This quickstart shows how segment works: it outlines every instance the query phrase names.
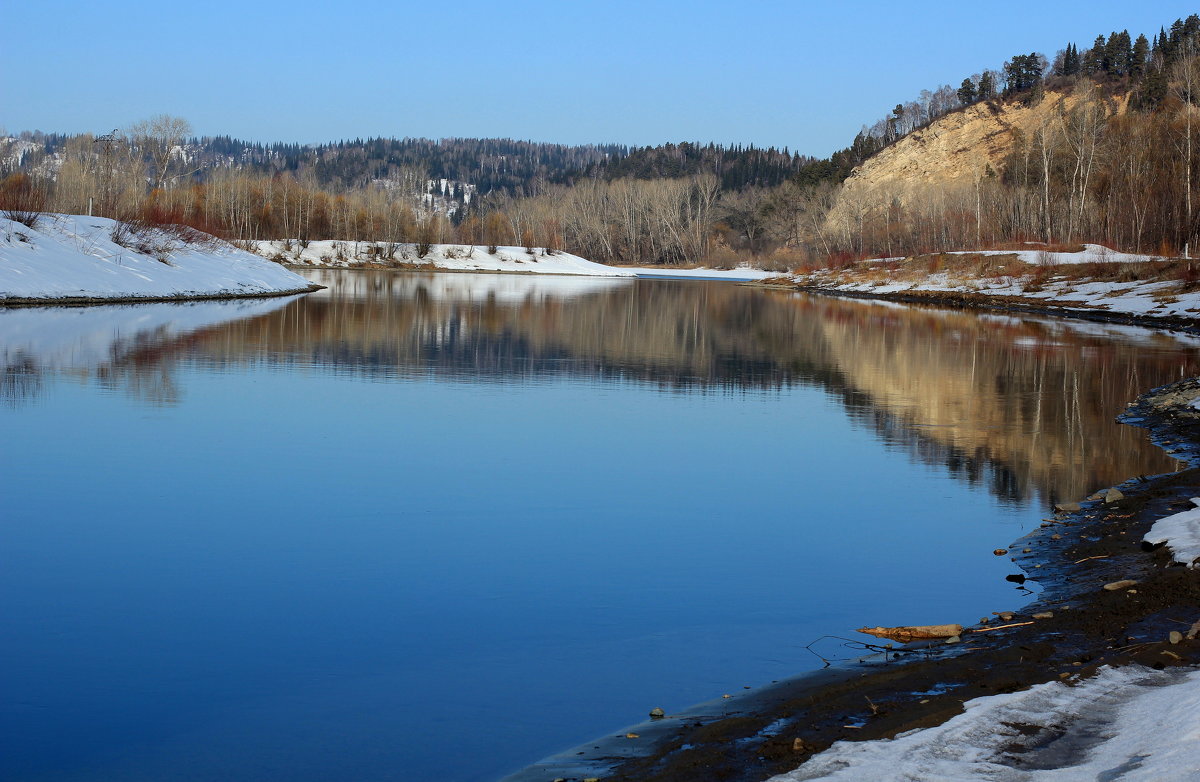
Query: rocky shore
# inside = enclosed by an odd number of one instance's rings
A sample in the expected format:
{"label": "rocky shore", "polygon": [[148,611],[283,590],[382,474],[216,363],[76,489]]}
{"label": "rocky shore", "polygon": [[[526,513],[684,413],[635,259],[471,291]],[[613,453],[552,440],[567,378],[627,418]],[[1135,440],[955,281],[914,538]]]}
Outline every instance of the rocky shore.
{"label": "rocky shore", "polygon": [[[1192,499],[1200,490],[1200,408],[1200,379],[1192,378],[1149,392],[1131,404],[1120,420],[1147,429],[1154,442],[1193,467],[1173,474],[1131,477],[1126,483],[1050,512],[1040,529],[1012,543],[1003,554],[1013,559],[1012,582],[1036,581],[1043,591],[1021,610],[991,612],[965,631],[957,643],[938,642],[882,649],[861,661],[785,681],[733,699],[698,706],[685,713],[653,720],[547,761],[510,778],[514,780],[592,779],[661,782],[714,779],[757,782],[795,769],[836,742],[890,738],[911,730],[939,725],[963,712],[964,702],[987,695],[1017,692],[1045,682],[1087,680],[1105,666],[1141,665],[1154,670],[1200,666],[1200,644],[1195,629],[1200,618],[1200,572],[1175,563],[1169,547],[1142,541],[1157,520],[1193,507]],[[1052,742],[1060,725],[1021,725],[1018,729],[1040,743]]]}

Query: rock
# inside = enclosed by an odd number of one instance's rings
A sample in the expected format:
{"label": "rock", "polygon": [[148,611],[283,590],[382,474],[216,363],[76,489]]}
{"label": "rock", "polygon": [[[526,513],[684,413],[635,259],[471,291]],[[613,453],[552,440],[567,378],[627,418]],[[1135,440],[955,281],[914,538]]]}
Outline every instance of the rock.
{"label": "rock", "polygon": [[998,614],[999,618],[1003,621],[1010,621],[1014,618],[1014,614],[1007,612],[1002,612]]}
{"label": "rock", "polygon": [[1103,589],[1107,591],[1115,591],[1129,588],[1138,584],[1139,582],[1135,580],[1127,579],[1109,583],[1104,585]]}
{"label": "rock", "polygon": [[988,617],[983,617],[979,620],[979,624],[988,624],[990,620]]}
{"label": "rock", "polygon": [[795,752],[812,752],[813,748],[800,738],[795,738],[793,742],[792,749]]}
{"label": "rock", "polygon": [[994,555],[998,556],[1002,556],[1008,553],[1008,549],[998,548],[993,551]]}
{"label": "rock", "polygon": [[1066,503],[1056,504],[1054,507],[1055,510],[1061,512],[1068,512],[1066,513],[1081,511],[1081,504],[1077,502],[1068,502]]}
{"label": "rock", "polygon": [[945,644],[955,644],[960,643],[962,639],[959,635],[955,635],[946,639]]}
{"label": "rock", "polygon": [[1187,640],[1195,640],[1200,633],[1200,621],[1198,621],[1192,625],[1186,636]]}
{"label": "rock", "polygon": [[724,699],[728,699],[732,698],[732,695],[728,694],[723,694],[722,697]]}
{"label": "rock", "polygon": [[1115,488],[1111,488],[1105,493],[1104,500],[1106,504],[1117,502],[1124,499],[1124,494]]}
{"label": "rock", "polygon": [[1051,536],[1052,541],[1053,540],[1059,540],[1063,537],[1061,535],[1056,533]]}
{"label": "rock", "polygon": [[1169,642],[1173,645],[1180,643],[1183,639],[1183,634],[1177,631],[1171,631],[1168,638]]}
{"label": "rock", "polygon": [[1105,495],[1105,491],[1098,491],[1087,497],[1087,500],[1092,501],[1103,499]]}
{"label": "rock", "polygon": [[649,716],[653,719],[660,719],[665,718],[665,711],[661,708],[656,707],[649,712]]}
{"label": "rock", "polygon": [[1049,619],[1053,618],[1053,612],[1040,612],[1032,615],[1032,618],[1040,620]]}
{"label": "rock", "polygon": [[1022,551],[1022,553],[1031,553],[1032,549],[1028,548],[1024,548]]}
{"label": "rock", "polygon": [[639,734],[633,733],[634,732],[629,732],[625,734],[625,738],[630,739],[635,739],[639,738]]}

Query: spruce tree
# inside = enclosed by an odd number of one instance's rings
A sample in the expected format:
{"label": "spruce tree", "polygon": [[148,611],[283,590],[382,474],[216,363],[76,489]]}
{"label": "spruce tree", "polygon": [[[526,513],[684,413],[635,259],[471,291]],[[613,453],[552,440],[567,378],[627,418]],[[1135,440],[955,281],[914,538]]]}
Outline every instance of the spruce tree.
{"label": "spruce tree", "polygon": [[1140,34],[1134,43],[1132,48],[1129,72],[1131,79],[1135,80],[1139,80],[1144,76],[1149,59],[1150,49],[1150,45],[1144,34]]}
{"label": "spruce tree", "polygon": [[975,83],[969,78],[965,78],[957,92],[958,97],[961,103],[965,106],[971,105],[976,102],[977,94],[977,89]]}

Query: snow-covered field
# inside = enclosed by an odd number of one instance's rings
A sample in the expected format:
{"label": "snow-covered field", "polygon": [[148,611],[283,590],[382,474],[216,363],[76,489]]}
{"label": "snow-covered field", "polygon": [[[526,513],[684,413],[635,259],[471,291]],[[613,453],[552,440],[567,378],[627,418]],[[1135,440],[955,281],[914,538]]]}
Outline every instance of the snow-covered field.
{"label": "snow-covered field", "polygon": [[0,300],[85,298],[92,299],[187,298],[276,294],[307,290],[310,283],[288,269],[211,237],[198,243],[186,243],[155,229],[122,240],[138,249],[132,249],[114,241],[114,229],[121,238],[116,220],[76,215],[46,214],[32,228],[0,216]]}
{"label": "snow-covered field", "polygon": [[[1094,677],[1072,685],[1053,681],[1021,692],[978,698],[964,703],[965,712],[936,727],[911,732],[889,740],[836,743],[795,771],[773,778],[772,782],[888,780],[894,782],[965,782],[973,779],[994,782],[1073,782],[1085,780],[1120,780],[1124,782],[1164,782],[1200,779],[1200,671],[1154,671],[1139,665],[1116,669],[1104,668]],[[1042,726],[1042,730],[1030,735],[1021,731],[1022,726]]]}
{"label": "snow-covered field", "polygon": [[730,270],[701,268],[687,269],[664,267],[615,267],[590,261],[576,255],[560,251],[552,253],[536,247],[532,253],[522,247],[500,246],[494,254],[488,252],[486,247],[435,243],[424,256],[418,257],[416,244],[399,244],[389,247],[380,243],[326,240],[309,242],[303,247],[298,241],[270,240],[253,243],[254,251],[267,258],[293,264],[327,267],[347,267],[374,261],[395,262],[427,266],[432,270],[502,272],[615,277],[684,278],[736,281],[753,281],[778,276],[778,272],[769,272],[746,267]]}

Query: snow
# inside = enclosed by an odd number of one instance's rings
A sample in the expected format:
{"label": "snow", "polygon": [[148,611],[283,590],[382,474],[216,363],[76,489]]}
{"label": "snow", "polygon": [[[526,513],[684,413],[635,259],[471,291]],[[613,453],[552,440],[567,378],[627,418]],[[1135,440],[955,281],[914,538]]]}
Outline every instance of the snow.
{"label": "snow", "polygon": [[1144,316],[1175,316],[1195,319],[1200,311],[1200,291],[1183,292],[1175,282],[1146,282],[1082,281],[1075,279],[1053,278],[1039,286],[1030,286],[1028,278],[1008,276],[996,278],[956,278],[946,273],[931,274],[918,281],[897,280],[882,282],[826,270],[793,277],[794,282],[833,291],[862,292],[878,295],[913,292],[966,293],[990,296],[1020,297],[1027,300],[1075,309]]}
{"label": "snow", "polygon": [[15,298],[50,299],[75,297],[120,299],[272,294],[306,290],[310,284],[297,274],[281,266],[203,234],[201,243],[185,243],[153,228],[145,234],[146,243],[156,246],[152,254],[126,247],[113,241],[114,220],[89,216],[44,214],[32,229],[0,216],[0,300]]}
{"label": "snow", "polygon": [[946,254],[955,255],[1016,256],[1022,262],[1032,265],[1045,265],[1049,266],[1069,264],[1096,263],[1143,263],[1160,259],[1155,256],[1119,252],[1098,244],[1084,244],[1081,252],[1053,252],[1035,249],[1012,251],[999,250],[979,251],[955,251]]}
{"label": "snow", "polygon": [[1145,541],[1153,545],[1164,544],[1173,552],[1173,560],[1194,568],[1200,558],[1200,498],[1192,498],[1192,503],[1198,507],[1162,518],[1155,522],[1144,537]]}
{"label": "snow", "polygon": [[[550,252],[536,249],[532,254],[524,247],[500,246],[495,254],[487,253],[487,247],[444,244],[434,244],[423,257],[417,257],[416,246],[411,244],[395,245],[395,254],[385,260],[427,266],[432,270],[521,272],[547,274],[625,277],[635,277],[637,272],[596,263],[566,252]],[[254,243],[255,252],[267,258],[281,258],[287,262],[320,266],[344,266],[374,260],[375,243],[327,240],[309,242],[305,248],[293,241],[270,240]]]}
{"label": "snow", "polygon": [[650,267],[616,267],[589,261],[579,256],[560,251],[552,253],[537,247],[532,254],[524,247],[500,246],[495,254],[488,253],[486,247],[449,244],[433,244],[423,257],[418,257],[416,244],[396,244],[390,256],[382,243],[333,240],[312,241],[302,248],[298,241],[268,240],[253,243],[254,251],[267,258],[302,265],[329,267],[345,267],[377,260],[379,248],[385,248],[383,260],[428,266],[432,270],[511,272],[563,275],[578,275],[612,277],[669,278],[739,281],[755,281],[779,276],[779,272],[772,272],[744,267],[733,269]]}
{"label": "snow", "polygon": [[[964,703],[965,712],[939,726],[903,734],[894,739],[860,742],[838,742],[793,772],[772,778],[771,782],[800,782],[804,780],[881,780],[923,782],[986,780],[993,782],[1065,782],[1079,780],[1121,780],[1125,782],[1162,782],[1200,779],[1200,670],[1154,671],[1139,665],[1120,668],[1102,668],[1096,676],[1074,685],[1053,681],[1021,692],[977,698]],[[1023,725],[1042,728],[1030,736],[1017,729]]]}

